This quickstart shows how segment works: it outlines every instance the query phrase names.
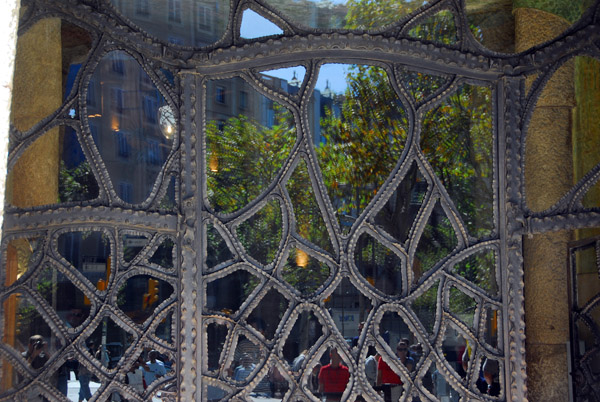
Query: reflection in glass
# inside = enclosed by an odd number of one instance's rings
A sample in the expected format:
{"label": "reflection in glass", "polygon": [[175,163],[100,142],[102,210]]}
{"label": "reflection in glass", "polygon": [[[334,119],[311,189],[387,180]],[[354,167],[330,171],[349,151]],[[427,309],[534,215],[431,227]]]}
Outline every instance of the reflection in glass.
{"label": "reflection in glass", "polygon": [[206,267],[211,268],[221,263],[232,259],[233,255],[223,238],[216,228],[211,224],[207,224],[207,246]]}
{"label": "reflection in glass", "polygon": [[154,313],[157,306],[170,297],[173,292],[173,286],[167,282],[145,275],[138,275],[130,278],[122,284],[118,291],[117,300],[117,306],[137,324],[141,324]]}
{"label": "reflection in glass", "polygon": [[241,26],[240,29],[240,37],[250,39],[283,34],[283,30],[275,24],[259,14],[252,10],[246,9],[243,13]]}
{"label": "reflection in glass", "polygon": [[221,355],[228,332],[227,326],[215,323],[212,323],[207,326],[207,344],[208,346],[206,354],[208,361],[207,365],[210,372],[214,372],[222,368],[221,365]]}
{"label": "reflection in glass", "polygon": [[388,233],[403,244],[406,241],[415,219],[422,205],[428,189],[428,184],[415,163],[411,167],[408,171],[395,191],[375,217],[375,223],[380,226]]}
{"label": "reflection in glass", "polygon": [[[61,346],[60,341],[55,337],[47,323],[41,316],[30,298],[23,294],[13,293],[3,300],[3,328],[2,347],[15,349],[23,357],[23,364],[31,369],[38,370],[42,368]],[[6,389],[16,386],[25,380],[25,376],[13,366],[12,374],[3,368],[3,382],[2,387]]]}
{"label": "reflection in glass", "polygon": [[286,184],[286,186],[294,208],[294,215],[296,219],[296,232],[305,239],[311,242],[332,254],[333,249],[327,228],[314,194],[306,163],[302,158]]}
{"label": "reflection in glass", "polygon": [[417,23],[413,28],[409,30],[408,35],[415,38],[432,42],[443,44],[454,44],[458,41],[457,32],[454,19],[454,15],[451,11],[445,10],[425,18]]}
{"label": "reflection in glass", "polygon": [[307,297],[321,287],[330,275],[330,269],[328,265],[311,256],[302,250],[297,248],[291,250],[285,266],[282,269],[282,278],[302,294]]}
{"label": "reflection in glass", "polygon": [[354,260],[359,271],[364,278],[374,287],[388,295],[393,296],[398,296],[402,294],[403,288],[403,270],[404,262],[396,253],[384,246],[378,241],[370,235],[363,233],[358,240],[354,256]]}
{"label": "reflection in glass", "polygon": [[165,1],[150,0],[144,1],[123,1],[111,0],[117,10],[145,31],[163,41],[171,44],[198,47],[203,47],[213,44],[222,37],[227,27],[230,8],[229,2],[216,0],[191,0]]}
{"label": "reflection in glass", "polygon": [[298,93],[303,82],[306,71],[305,66],[293,66],[284,68],[274,69],[261,71],[259,75],[262,81],[272,88],[282,90],[292,95],[294,95]]}
{"label": "reflection in glass", "polygon": [[469,27],[476,40],[489,49],[497,52],[510,53],[514,53],[515,33],[515,27],[513,7],[513,1],[507,0],[489,2],[476,0],[466,0],[466,11]]}
{"label": "reflection in glass", "polygon": [[485,311],[485,324],[483,336],[486,343],[494,348],[499,348],[498,337],[499,333],[502,329],[501,324],[501,315],[500,311],[496,308],[491,308],[487,307]]}
{"label": "reflection in glass", "polygon": [[414,272],[415,280],[417,280],[435,265],[440,260],[448,255],[457,245],[457,239],[453,228],[446,214],[438,200],[432,210],[416,250],[414,263],[412,268]]}
{"label": "reflection in glass", "polygon": [[237,234],[247,253],[261,263],[266,265],[273,261],[279,248],[282,232],[282,213],[277,198],[270,201],[260,210],[251,217],[240,224],[237,228]]}
{"label": "reflection in glass", "polygon": [[259,303],[249,316],[247,322],[264,336],[268,340],[272,339],[283,316],[289,305],[289,302],[280,292],[273,288],[271,288],[262,298]]}
{"label": "reflection in glass", "polygon": [[[69,362],[71,364],[71,368],[76,369],[76,381],[70,380],[70,388],[74,388],[79,387],[78,393],[79,401],[87,400],[88,402],[97,391],[101,385],[91,369],[88,365],[88,362],[74,360]],[[90,345],[85,345],[91,355],[92,353],[89,349]],[[131,385],[135,388],[135,384],[128,383]]]}
{"label": "reflection in glass", "polygon": [[164,268],[173,268],[174,266],[173,257],[175,244],[171,238],[164,238],[166,239],[162,242],[149,260],[150,263],[158,265]]}
{"label": "reflection in glass", "polygon": [[166,100],[142,67],[132,56],[122,51],[112,51],[104,56],[99,62],[90,80],[87,91],[88,101],[87,105],[88,119],[92,137],[107,169],[117,196],[126,203],[139,204],[149,196],[160,171],[167,159],[173,143],[173,136],[164,134],[159,124],[159,109],[167,104]]}
{"label": "reflection in glass", "polygon": [[117,368],[124,353],[134,340],[133,335],[119,326],[110,317],[106,317],[101,320],[99,324],[90,336],[86,339],[86,343],[91,354],[101,365],[109,369],[113,369]]}
{"label": "reflection in glass", "polygon": [[466,341],[465,337],[452,325],[447,325],[444,330],[442,348],[443,355],[445,358],[449,366],[459,378],[465,378],[470,368],[472,358],[474,358],[473,351],[473,345]]}
{"label": "reflection in glass", "polygon": [[232,314],[237,311],[250,293],[255,289],[259,282],[259,279],[245,270],[240,269],[224,277],[208,282],[206,286],[206,308],[211,311],[222,312],[226,314]]}
{"label": "reflection in glass", "polygon": [[76,328],[84,322],[89,315],[90,302],[86,295],[65,276],[64,274],[54,267],[48,266],[39,273],[36,278],[35,287],[38,292],[56,312],[68,328]]}
{"label": "reflection in glass", "polygon": [[243,335],[238,335],[237,342],[234,352],[233,360],[230,367],[227,370],[227,375],[236,382],[243,383],[248,383],[253,377],[258,369],[258,365],[264,361],[265,357],[265,351],[260,348],[258,344],[252,341]]}
{"label": "reflection in glass", "polygon": [[149,240],[146,236],[140,235],[135,235],[125,234],[122,236],[123,242],[123,257],[125,262],[129,262],[133,260],[142,249],[148,244]]}
{"label": "reflection in glass", "polygon": [[167,314],[167,316],[160,322],[155,331],[155,336],[160,339],[170,344],[174,344],[173,337],[173,324],[174,326],[173,317],[173,310]]}
{"label": "reflection in glass", "polygon": [[386,312],[381,319],[379,331],[383,339],[394,352],[399,341],[404,340],[410,345],[417,342],[412,342],[415,338],[413,334],[404,320],[404,319],[394,312]]}
{"label": "reflection in glass", "polygon": [[233,212],[243,207],[258,196],[274,179],[296,141],[296,132],[294,118],[289,110],[261,94],[240,77],[230,79],[209,81],[207,85],[207,97],[206,108],[207,122],[206,131],[208,200],[216,211],[227,213]]}
{"label": "reflection in glass", "polygon": [[303,311],[297,318],[287,339],[283,347],[282,354],[285,359],[290,365],[292,371],[297,372],[301,371],[305,367],[311,348],[315,346],[323,334],[323,327],[319,320],[312,311]]}
{"label": "reflection in glass", "polygon": [[404,66],[400,68],[399,80],[413,97],[418,104],[422,103],[430,99],[445,87],[449,82],[451,77],[434,74],[427,74],[420,71],[411,70]]}
{"label": "reflection in glass", "polygon": [[497,360],[485,357],[486,358],[481,358],[480,365],[483,376],[483,381],[481,378],[477,380],[476,385],[477,389],[483,394],[488,395],[493,397],[497,397],[501,394],[502,390],[500,382],[500,373],[502,369],[502,364]]}
{"label": "reflection in glass", "polygon": [[8,242],[6,253],[6,264],[4,273],[5,277],[5,281],[4,286],[9,287],[17,280],[31,269],[33,269],[39,258],[38,252],[41,245],[40,238],[38,237],[29,237],[25,238],[14,238]]}
{"label": "reflection in glass", "polygon": [[100,290],[105,290],[110,274],[111,254],[110,249],[111,245],[108,237],[104,232],[92,231],[84,232],[70,232],[61,234],[58,238],[58,251],[74,268],[80,272],[93,284]]}
{"label": "reflection in glass", "polygon": [[317,87],[321,92],[321,119],[319,135],[324,138],[324,142],[316,149],[325,185],[343,230],[346,234],[354,222],[376,193],[397,163],[405,144],[408,125],[403,107],[389,82],[387,72],[379,67],[360,65],[326,65],[320,67],[320,73],[328,77],[330,66],[342,67],[345,72],[345,82],[337,84],[344,88],[336,94],[326,82],[326,88],[321,90],[317,81]]}
{"label": "reflection in glass", "polygon": [[412,309],[415,313],[424,327],[430,335],[432,333],[435,325],[437,310],[437,304],[439,284],[439,280],[436,280],[432,286],[428,288],[425,292],[415,299],[412,305]]}
{"label": "reflection in glass", "polygon": [[494,250],[484,250],[476,253],[472,254],[463,260],[453,266],[452,270],[459,275],[475,284],[488,293],[491,297],[497,297],[499,289],[496,278],[496,259]]}
{"label": "reflection in glass", "polygon": [[476,238],[488,236],[494,231],[493,214],[493,141],[492,118],[492,92],[489,88],[465,84],[456,92],[448,97],[441,105],[430,111],[424,117],[421,138],[421,148],[453,201],[464,222],[469,233]]}
{"label": "reflection in glass", "polygon": [[358,341],[364,326],[364,321],[372,309],[371,301],[358,291],[348,278],[344,278],[330,296],[326,299],[324,304],[341,334],[351,347],[358,346]]}
{"label": "reflection in glass", "polygon": [[473,327],[474,321],[474,316],[477,305],[476,301],[472,297],[468,296],[456,287],[452,286],[449,291],[449,303],[448,307],[450,312],[454,314],[458,318],[464,322],[470,327]]}

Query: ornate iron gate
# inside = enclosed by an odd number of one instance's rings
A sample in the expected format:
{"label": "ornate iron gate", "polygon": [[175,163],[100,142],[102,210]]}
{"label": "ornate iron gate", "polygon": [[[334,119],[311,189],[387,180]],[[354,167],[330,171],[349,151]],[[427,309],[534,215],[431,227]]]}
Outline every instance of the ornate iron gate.
{"label": "ornate iron gate", "polygon": [[[462,0],[407,3],[406,12],[383,10],[392,21],[360,20],[365,11],[341,12],[334,6],[297,9],[299,3],[268,1],[137,2],[99,1],[27,1],[20,30],[24,36],[42,23],[57,20],[64,82],[57,110],[31,124],[13,128],[9,168],[13,171],[41,138],[59,138],[63,157],[57,202],[16,203],[7,208],[4,230],[2,382],[3,400],[41,395],[54,399],[64,398],[60,377],[73,371],[74,363],[99,384],[94,397],[101,399],[158,397],[166,400],[247,399],[265,393],[287,400],[315,400],[321,390],[313,388],[313,372],[335,347],[350,376],[338,396],[345,400],[378,400],[382,389],[366,376],[366,359],[376,351],[402,382],[403,398],[526,400],[522,249],[522,234],[597,225],[600,220],[597,208],[582,205],[581,199],[600,177],[598,165],[551,209],[533,213],[524,202],[524,138],[537,99],[552,75],[568,59],[582,54],[598,58],[598,5],[591,7],[582,19],[554,41],[513,56],[486,50]],[[132,384],[138,358],[153,348],[171,365],[144,390]],[[413,345],[414,366],[400,364],[395,352],[396,342],[405,338]],[[346,89],[336,92],[318,83],[319,75],[334,78],[345,64]],[[46,358],[32,365],[34,345],[22,355],[32,334],[43,335]],[[268,38],[247,29],[246,20],[270,29]]]}

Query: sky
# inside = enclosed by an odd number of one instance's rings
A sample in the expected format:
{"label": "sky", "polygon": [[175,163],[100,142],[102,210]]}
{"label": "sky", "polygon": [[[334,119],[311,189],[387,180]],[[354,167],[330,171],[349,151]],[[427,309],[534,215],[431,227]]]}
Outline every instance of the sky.
{"label": "sky", "polygon": [[[240,31],[240,36],[249,39],[272,35],[276,35],[283,32],[278,26],[251,10],[245,10],[243,16]],[[327,82],[329,82],[329,88],[336,93],[344,93],[346,86],[345,78],[348,65],[338,64],[325,64],[320,68],[319,75],[315,88],[322,91],[326,88]],[[294,70],[296,73],[296,78],[302,81],[305,74],[305,67],[298,67],[286,68],[274,70],[269,70],[266,74],[290,81],[293,77]],[[346,2],[344,0],[335,0],[334,3]]]}

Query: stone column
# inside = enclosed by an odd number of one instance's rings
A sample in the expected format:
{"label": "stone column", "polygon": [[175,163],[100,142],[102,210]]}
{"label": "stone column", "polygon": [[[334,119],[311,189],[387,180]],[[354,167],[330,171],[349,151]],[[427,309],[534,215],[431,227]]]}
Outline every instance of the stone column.
{"label": "stone column", "polygon": [[[527,376],[528,397],[530,401],[559,402],[568,401],[568,379],[567,342],[569,338],[569,326],[567,276],[567,243],[573,239],[570,231],[563,231],[537,235],[524,239],[525,305]],[[528,207],[534,211],[541,211],[553,205],[570,189],[573,183],[572,131],[571,117],[574,104],[574,61],[569,61],[554,73],[537,102],[527,134],[527,145],[525,157],[525,193]],[[570,10],[574,8],[569,0],[550,2],[539,0],[514,0],[515,26],[515,51],[519,52],[556,37],[570,25]]]}
{"label": "stone column", "polygon": [[[62,103],[62,63],[61,40],[61,22],[58,18],[40,20],[18,39],[13,88],[11,119],[15,127],[22,131],[28,130],[36,123],[56,110]],[[21,156],[7,178],[7,201],[14,206],[28,207],[56,203],[58,199],[59,138],[59,128],[54,128],[35,141]]]}

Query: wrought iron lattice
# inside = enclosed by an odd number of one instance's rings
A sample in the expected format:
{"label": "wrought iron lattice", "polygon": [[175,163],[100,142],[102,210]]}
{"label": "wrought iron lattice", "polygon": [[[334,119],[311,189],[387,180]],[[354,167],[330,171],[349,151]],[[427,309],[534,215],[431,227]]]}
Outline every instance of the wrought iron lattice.
{"label": "wrought iron lattice", "polygon": [[[277,367],[286,400],[309,400],[317,398],[309,388],[311,372],[329,347],[336,347],[351,373],[342,398],[346,400],[381,398],[364,375],[368,346],[374,346],[404,382],[404,398],[436,399],[429,379],[435,370],[458,396],[469,399],[526,400],[521,239],[525,233],[593,226],[600,222],[598,209],[584,207],[580,199],[599,179],[597,165],[553,207],[543,212],[530,212],[524,198],[525,133],[537,100],[550,77],[566,60],[581,55],[599,58],[598,4],[591,7],[581,20],[551,42],[516,55],[499,54],[486,49],[471,32],[463,0],[432,1],[381,27],[371,25],[308,27],[295,19],[294,11],[275,1],[231,1],[220,22],[221,32],[212,42],[176,44],[128,13],[125,1],[27,1],[19,31],[23,34],[45,19],[58,18],[89,35],[88,51],[59,109],[24,131],[12,129],[8,169],[13,169],[28,147],[57,127],[70,127],[97,186],[97,196],[26,208],[8,207],[4,222],[3,337],[12,337],[6,313],[15,307],[17,294],[54,344],[53,352],[41,369],[32,369],[13,342],[0,345],[3,376],[14,376],[1,395],[4,400],[39,393],[53,399],[63,398],[51,378],[70,360],[76,360],[99,379],[98,399],[110,399],[115,392],[126,398],[146,398],[154,394],[166,400],[211,398],[247,399]],[[380,178],[364,188],[355,206],[327,169],[327,147],[336,141],[315,141],[315,115],[310,111],[319,73],[329,65],[344,63],[383,83],[396,109],[394,133],[403,133],[402,144]],[[98,79],[94,74],[106,66],[119,74],[121,62],[138,67],[140,82],[160,94],[157,98],[176,117],[175,136],[165,136],[167,147],[142,195],[128,196],[128,187],[120,185],[95,134],[90,98]],[[237,83],[270,107],[289,141],[277,142],[279,159],[263,183],[232,182],[223,188],[212,160],[232,121],[220,126],[211,105],[218,88]],[[481,155],[488,158],[487,175],[480,175],[480,184],[487,192],[477,219],[465,212],[464,197],[445,176],[439,147],[431,149],[439,122],[435,113],[457,99],[473,102],[468,112],[481,118]],[[119,309],[120,289],[135,275],[171,286],[172,292],[139,321]],[[124,383],[128,370],[145,348],[154,348],[174,361],[172,371],[141,394]],[[349,347],[333,314],[337,289],[348,289],[371,309],[363,309],[365,323],[355,346]],[[60,278],[89,302],[89,315],[78,327],[69,328],[56,300],[43,295],[49,277]],[[105,290],[65,253],[65,242],[94,237],[103,245]],[[129,342],[116,367],[108,367],[86,350],[86,342],[111,324]],[[385,332],[399,323],[424,350],[412,371],[397,362]],[[406,195],[405,187],[414,192],[412,215],[402,216],[403,228],[394,234],[386,225],[385,210],[393,200]],[[245,10],[251,10],[277,26],[282,33],[268,38],[249,38],[242,30]],[[294,93],[265,79],[271,69],[302,67],[306,73]],[[315,334],[297,368],[289,357],[299,325],[310,323]],[[494,397],[479,390],[477,382],[485,362],[496,362],[500,391]],[[238,382],[228,370],[239,359],[243,346],[257,352],[257,363],[247,377]],[[449,334],[462,338],[467,349],[464,370],[445,356]],[[381,284],[362,264],[365,255],[397,267]],[[292,262],[311,258],[311,280],[298,281]],[[238,300],[220,299],[232,278],[240,284]],[[480,281],[468,268],[486,261],[487,279]],[[158,325],[171,319],[168,340],[155,336]],[[236,198],[235,187],[254,191],[244,202]],[[114,105],[122,113],[124,96],[114,91]],[[431,29],[440,17],[448,30],[437,33]],[[182,13],[173,8],[166,17],[175,24]],[[526,95],[524,78],[539,74]],[[118,155],[129,155],[125,132]],[[313,200],[298,207],[298,193]],[[301,229],[304,224],[318,232],[312,237]],[[430,306],[431,316],[422,315],[418,306]],[[160,248],[169,263],[153,258]],[[496,337],[492,343],[488,335],[495,325]],[[465,315],[464,304],[473,308]]]}

